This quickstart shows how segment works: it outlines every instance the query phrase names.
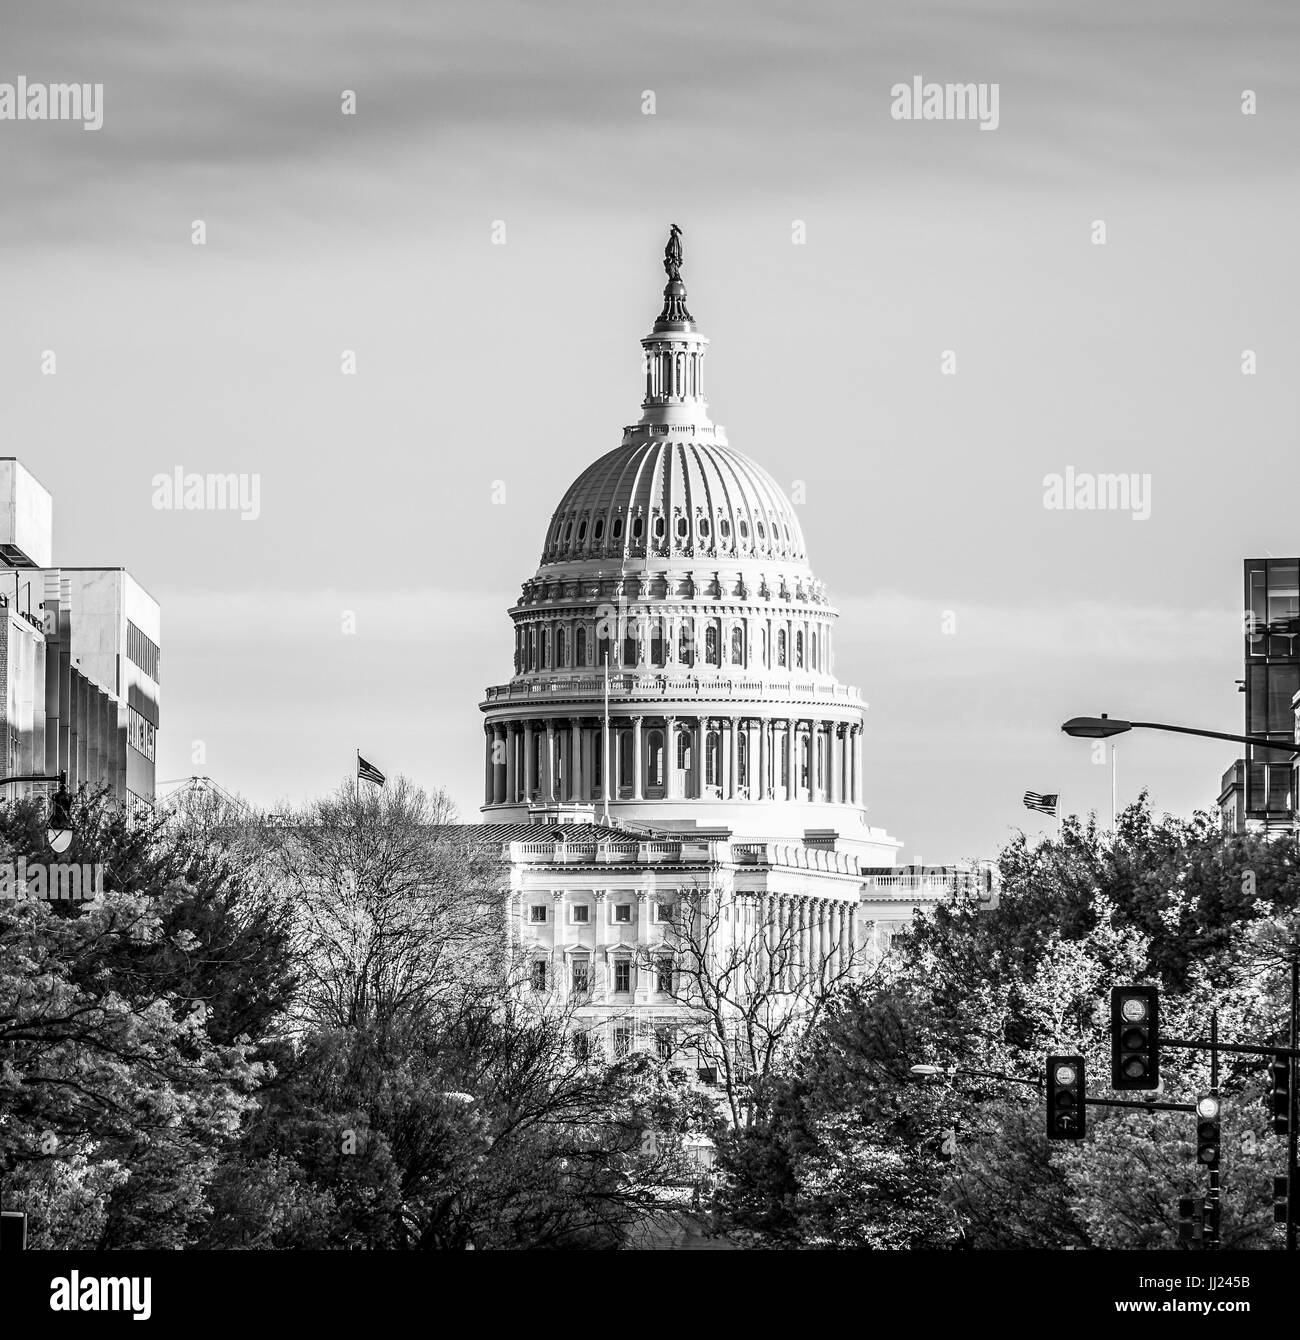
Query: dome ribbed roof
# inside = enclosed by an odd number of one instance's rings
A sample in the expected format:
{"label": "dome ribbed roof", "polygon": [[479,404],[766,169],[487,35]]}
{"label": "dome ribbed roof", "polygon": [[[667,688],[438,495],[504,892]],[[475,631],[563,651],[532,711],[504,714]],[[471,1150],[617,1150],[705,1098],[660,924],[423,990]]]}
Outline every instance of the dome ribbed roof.
{"label": "dome ribbed roof", "polygon": [[742,454],[721,443],[657,440],[626,443],[589,465],[567,491],[552,518],[542,558],[543,564],[626,555],[750,558],[806,563],[805,541],[794,509],[770,473]]}

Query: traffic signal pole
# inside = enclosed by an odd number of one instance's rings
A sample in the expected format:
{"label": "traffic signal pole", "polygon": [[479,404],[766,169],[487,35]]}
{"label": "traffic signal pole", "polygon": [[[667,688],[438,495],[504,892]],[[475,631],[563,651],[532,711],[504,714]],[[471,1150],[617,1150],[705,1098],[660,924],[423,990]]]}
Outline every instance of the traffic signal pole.
{"label": "traffic signal pole", "polygon": [[[1210,1171],[1209,1201],[1212,1219],[1213,1235],[1204,1245],[1215,1250],[1220,1249],[1221,1201],[1221,1187],[1219,1166],[1217,1158]],[[1217,1100],[1219,1096],[1219,1062],[1217,1009],[1213,1009],[1211,1017],[1211,1095]]]}
{"label": "traffic signal pole", "polygon": [[1297,1221],[1300,1217],[1300,1205],[1297,1200],[1300,1189],[1297,1166],[1298,1140],[1300,1136],[1300,1103],[1297,1099],[1297,1081],[1300,1076],[1300,1065],[1297,1061],[1296,1049],[1300,1042],[1300,942],[1293,942],[1291,960],[1290,1041],[1291,1054],[1288,1059],[1290,1075],[1288,1125],[1287,1210],[1285,1250],[1291,1253],[1297,1251]]}

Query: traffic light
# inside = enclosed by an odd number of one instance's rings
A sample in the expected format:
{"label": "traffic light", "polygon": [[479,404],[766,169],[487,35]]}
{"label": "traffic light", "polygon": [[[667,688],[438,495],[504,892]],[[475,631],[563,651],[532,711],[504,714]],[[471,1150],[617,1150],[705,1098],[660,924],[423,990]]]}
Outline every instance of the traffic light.
{"label": "traffic light", "polygon": [[1217,1243],[1219,1239],[1219,1227],[1220,1203],[1214,1198],[1206,1197],[1202,1204],[1201,1237],[1202,1243]]}
{"label": "traffic light", "polygon": [[1221,1102],[1217,1095],[1205,1094],[1198,1098],[1196,1105],[1197,1133],[1197,1158],[1199,1166],[1209,1171],[1219,1167],[1221,1134]]}
{"label": "traffic light", "polygon": [[1290,1070],[1290,1058],[1284,1055],[1274,1055],[1270,1065],[1271,1086],[1270,1103],[1274,1133],[1285,1137],[1289,1130],[1289,1118],[1291,1107]]}
{"label": "traffic light", "polygon": [[1047,1139],[1082,1139],[1086,1133],[1085,1080],[1084,1062],[1081,1056],[1048,1055],[1047,1060]]}
{"label": "traffic light", "polygon": [[1288,1221],[1288,1178],[1284,1176],[1274,1176],[1273,1181],[1273,1216],[1275,1225],[1286,1225]]}
{"label": "traffic light", "polygon": [[1180,1241],[1195,1242],[1200,1239],[1200,1217],[1201,1201],[1195,1197],[1181,1197],[1178,1203],[1179,1224],[1178,1229],[1178,1237]]}
{"label": "traffic light", "polygon": [[1153,1090],[1159,1087],[1159,1048],[1158,989],[1150,986],[1122,986],[1111,989],[1112,1049],[1112,1087],[1117,1090]]}

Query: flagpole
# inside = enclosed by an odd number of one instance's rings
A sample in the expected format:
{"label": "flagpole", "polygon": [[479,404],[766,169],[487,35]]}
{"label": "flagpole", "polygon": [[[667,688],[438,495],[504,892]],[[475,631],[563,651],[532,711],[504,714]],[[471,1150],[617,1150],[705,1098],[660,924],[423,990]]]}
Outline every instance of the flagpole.
{"label": "flagpole", "polygon": [[1112,824],[1111,829],[1113,835],[1116,831],[1117,819],[1117,747],[1112,740],[1111,751],[1112,773],[1111,780]]}
{"label": "flagpole", "polygon": [[603,820],[606,825],[610,824],[609,799],[610,782],[609,769],[609,651],[607,642],[604,664],[604,706],[602,732],[602,784]]}
{"label": "flagpole", "polygon": [[359,809],[359,784],[360,762],[359,747],[355,751],[356,755],[354,771],[354,801]]}
{"label": "flagpole", "polygon": [[1058,845],[1063,841],[1063,817],[1064,813],[1063,794],[1058,792],[1057,799],[1058,840]]}

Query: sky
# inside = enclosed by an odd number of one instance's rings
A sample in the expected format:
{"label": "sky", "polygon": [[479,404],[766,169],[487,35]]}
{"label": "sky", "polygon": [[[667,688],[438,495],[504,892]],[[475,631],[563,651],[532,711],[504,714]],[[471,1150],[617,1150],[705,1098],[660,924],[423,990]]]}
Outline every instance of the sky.
{"label": "sky", "polygon": [[[1058,730],[1065,717],[1092,713],[1240,731],[1242,558],[1300,551],[1295,228],[1300,95],[1292,75],[1300,17],[1291,3],[852,3],[366,3],[7,0],[0,79],[103,84],[103,125],[0,120],[1,454],[19,457],[54,495],[56,564],[124,564],[163,606],[160,780],[203,774],[260,805],[314,798],[349,776],[356,747],[387,772],[448,789],[469,819],[482,801],[482,690],[509,678],[513,639],[506,611],[537,565],[548,520],[569,482],[640,416],[640,339],[658,312],[667,224],[681,225],[691,311],[709,338],[710,410],[733,444],[795,490],[813,569],[840,610],[836,672],[867,699],[866,792],[870,821],[902,840],[903,861],[990,856],[1017,830],[1052,827],[1020,804],[1025,789],[1062,793],[1067,811],[1110,813],[1110,767]],[[1233,746],[1145,732],[1119,744],[1118,794],[1176,814],[1213,806]],[[998,122],[894,119],[892,88],[922,81],[998,85]],[[155,507],[155,477],[177,471],[257,476],[259,515]],[[1137,476],[1150,513],[1046,508],[1045,478],[1067,472]]]}

